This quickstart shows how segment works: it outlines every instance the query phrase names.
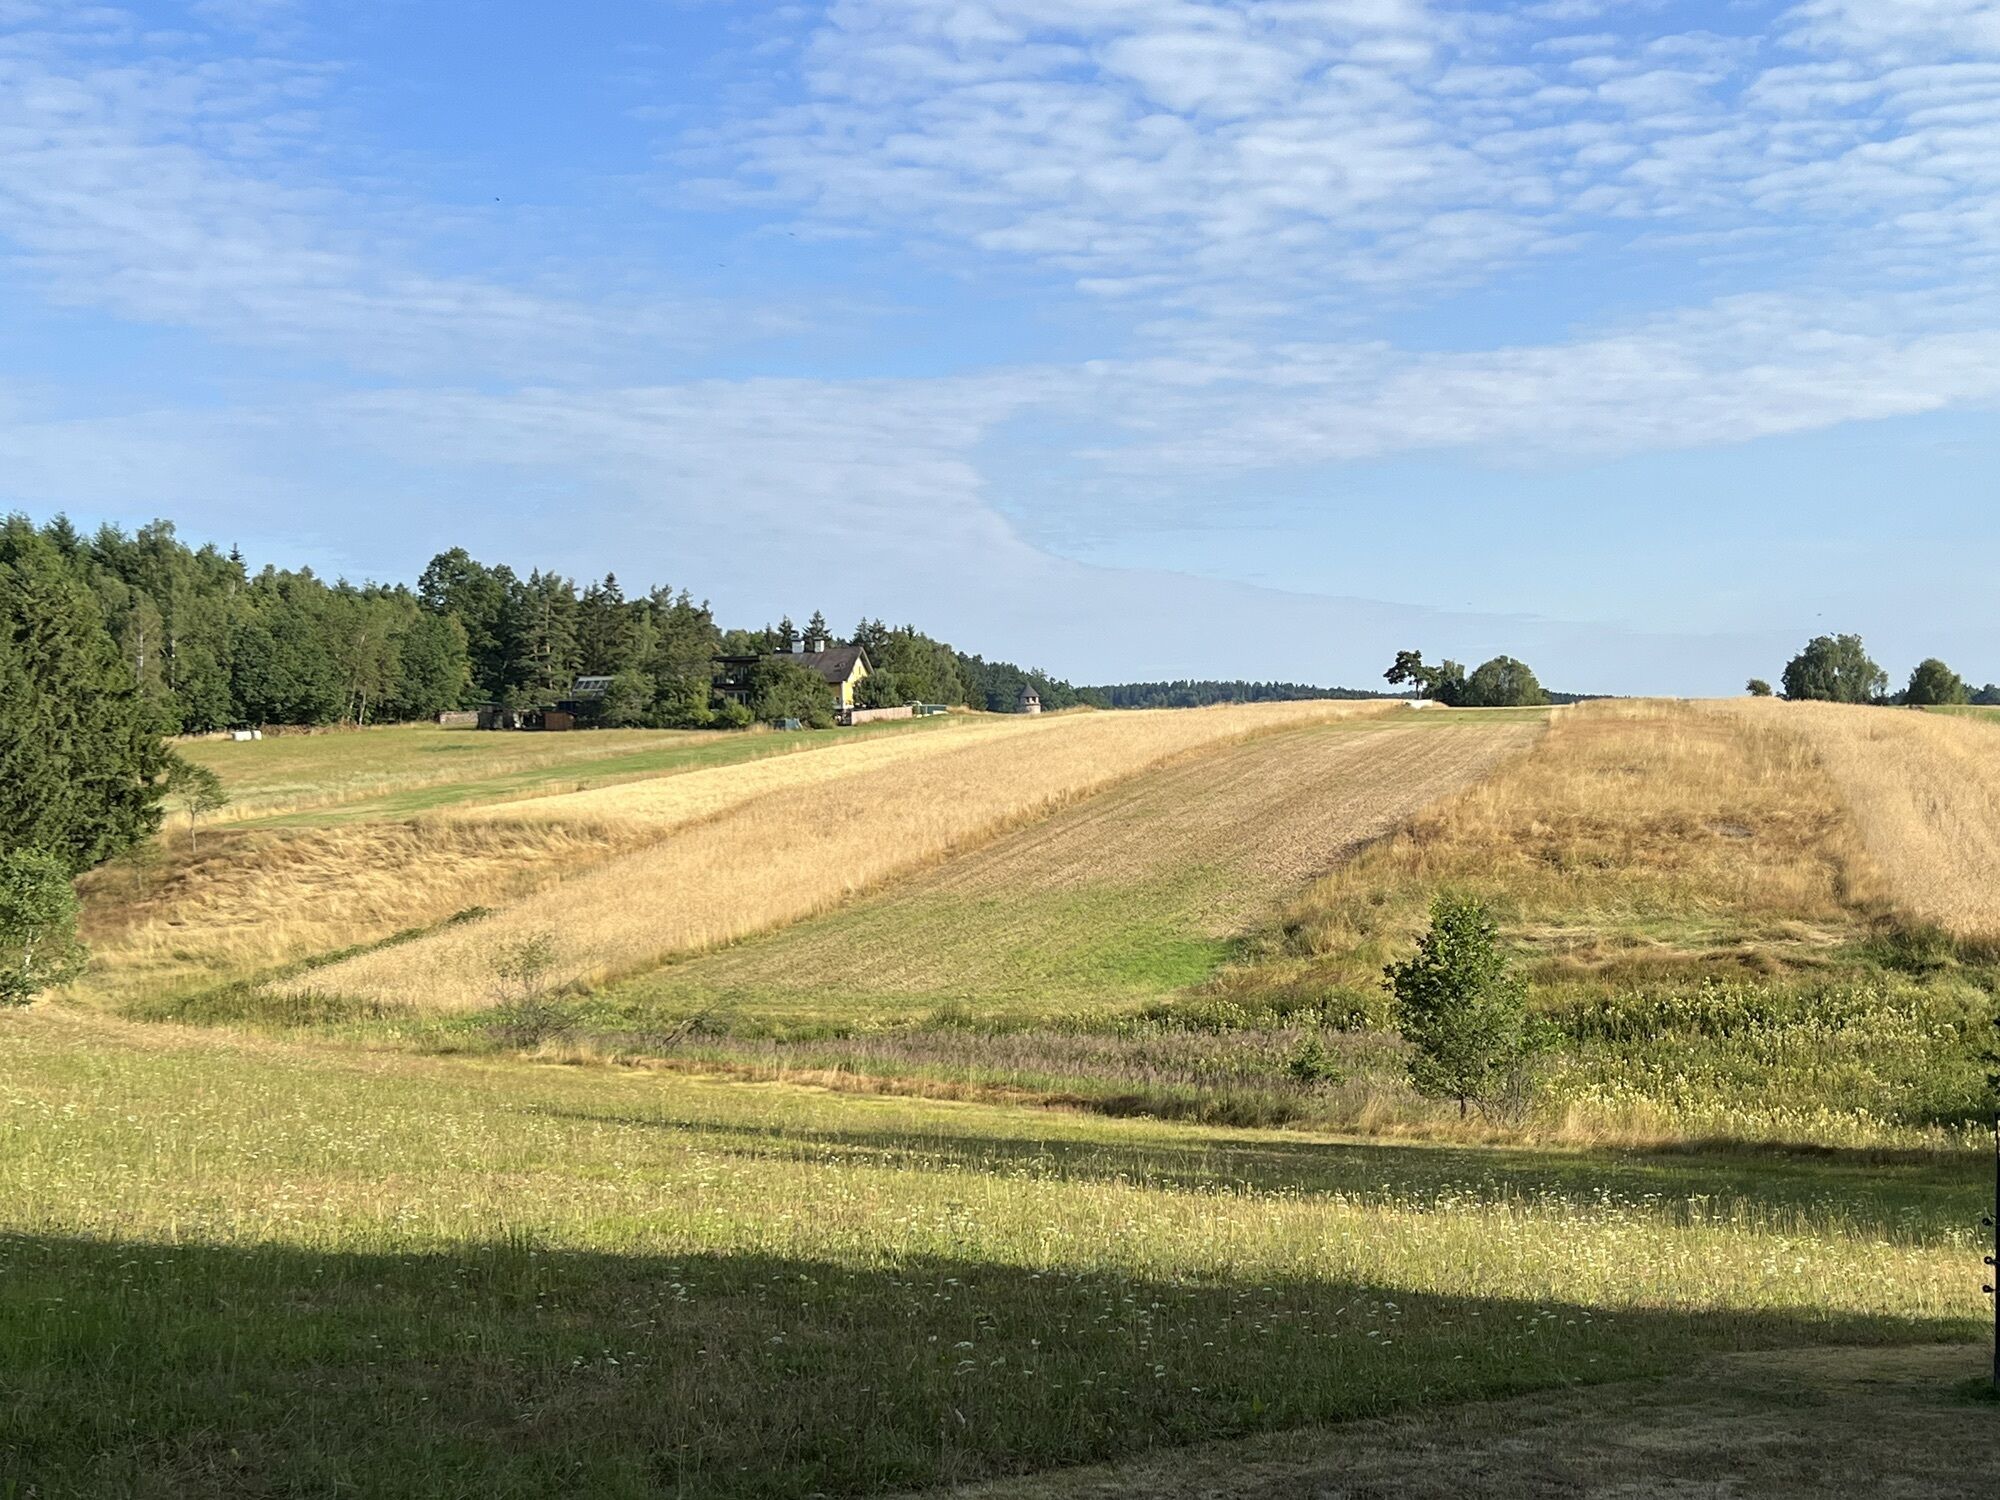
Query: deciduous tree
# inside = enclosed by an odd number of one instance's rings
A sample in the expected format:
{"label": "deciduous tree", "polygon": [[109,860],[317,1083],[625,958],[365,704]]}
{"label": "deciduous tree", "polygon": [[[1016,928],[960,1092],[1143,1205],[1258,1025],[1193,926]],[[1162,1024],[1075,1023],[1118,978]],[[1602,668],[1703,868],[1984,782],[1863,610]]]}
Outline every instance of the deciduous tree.
{"label": "deciduous tree", "polygon": [[0,1006],[26,1005],[38,992],[67,982],[81,971],[88,955],[75,939],[77,904],[69,867],[60,855],[43,850],[17,849],[0,852]]}
{"label": "deciduous tree", "polygon": [[1887,692],[1888,676],[1867,654],[1859,635],[1816,636],[1786,667],[1781,680],[1786,699],[1862,703],[1877,701]]}
{"label": "deciduous tree", "polygon": [[1496,926],[1482,905],[1470,898],[1446,893],[1434,901],[1429,928],[1413,957],[1387,968],[1384,979],[1393,996],[1397,1026],[1413,1049],[1407,1064],[1411,1081],[1420,1092],[1433,1097],[1456,1099],[1463,1115],[1470,1104],[1492,1098],[1531,1049],[1523,987],[1498,944]]}

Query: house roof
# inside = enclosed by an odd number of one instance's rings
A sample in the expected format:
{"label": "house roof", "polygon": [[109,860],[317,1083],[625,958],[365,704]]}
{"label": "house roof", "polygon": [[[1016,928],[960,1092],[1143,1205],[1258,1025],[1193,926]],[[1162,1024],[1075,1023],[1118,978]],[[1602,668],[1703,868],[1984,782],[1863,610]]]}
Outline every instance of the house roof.
{"label": "house roof", "polygon": [[837,684],[847,681],[853,676],[857,662],[864,674],[872,670],[864,648],[858,645],[841,645],[814,652],[780,653],[780,659],[792,661],[820,675],[831,683]]}

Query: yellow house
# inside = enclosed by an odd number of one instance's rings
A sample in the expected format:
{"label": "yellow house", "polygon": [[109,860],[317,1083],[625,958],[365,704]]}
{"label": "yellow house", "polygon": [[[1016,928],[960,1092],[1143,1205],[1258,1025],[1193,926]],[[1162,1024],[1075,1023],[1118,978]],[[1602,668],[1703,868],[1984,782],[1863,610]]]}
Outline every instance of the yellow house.
{"label": "yellow house", "polygon": [[856,702],[856,691],[860,683],[870,675],[871,669],[865,649],[859,645],[826,645],[818,650],[799,650],[783,654],[784,659],[790,660],[818,674],[833,686],[841,709],[852,709]]}

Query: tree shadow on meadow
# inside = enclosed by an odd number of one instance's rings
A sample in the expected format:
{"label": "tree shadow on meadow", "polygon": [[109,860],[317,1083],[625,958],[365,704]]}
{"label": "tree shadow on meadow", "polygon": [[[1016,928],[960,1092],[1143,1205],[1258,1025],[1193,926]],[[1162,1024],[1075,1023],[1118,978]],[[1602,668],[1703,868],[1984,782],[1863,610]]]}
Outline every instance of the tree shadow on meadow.
{"label": "tree shadow on meadow", "polygon": [[565,1250],[518,1237],[423,1254],[376,1254],[0,1234],[0,1493],[26,1495],[605,1495],[793,1496],[855,1494],[1075,1463],[1169,1445],[1538,1388],[1658,1373],[1704,1353],[1815,1343],[1970,1339],[1970,1320],[1605,1310],[1568,1304],[1428,1296],[1368,1283],[1184,1281],[992,1263],[972,1255],[903,1257],[862,1266],[747,1253],[623,1255]]}
{"label": "tree shadow on meadow", "polygon": [[705,1148],[755,1159],[786,1159],[944,1173],[963,1172],[1029,1179],[1128,1183],[1173,1191],[1241,1193],[1295,1198],[1336,1197],[1359,1204],[1450,1211],[1490,1204],[1640,1212],[1670,1223],[1739,1219],[1758,1224],[1830,1226],[1915,1245],[1946,1242],[1969,1233],[1990,1201],[1990,1167],[1984,1158],[1930,1155],[1902,1165],[1885,1165],[1869,1153],[1749,1153],[1740,1149],[1566,1150],[1256,1137],[1121,1141],[1105,1135],[1028,1134],[1029,1111],[1012,1122],[1021,1133],[999,1134],[940,1119],[919,1129],[725,1122],[660,1114],[595,1111],[535,1105],[530,1113],[658,1131],[676,1138],[702,1138]]}

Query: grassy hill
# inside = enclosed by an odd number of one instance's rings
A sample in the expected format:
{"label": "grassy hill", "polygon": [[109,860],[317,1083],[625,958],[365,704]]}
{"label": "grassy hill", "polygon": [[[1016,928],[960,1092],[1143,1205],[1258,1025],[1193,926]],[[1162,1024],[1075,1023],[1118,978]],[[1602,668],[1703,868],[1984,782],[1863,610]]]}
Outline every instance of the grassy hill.
{"label": "grassy hill", "polygon": [[[1990,1178],[1985,1051],[2000,990],[1995,725],[1980,718],[1792,705],[1598,703],[1526,715],[1325,705],[991,718],[844,736],[477,736],[408,729],[199,747],[230,779],[238,820],[90,877],[85,898],[97,968],[76,990],[0,1021],[0,1494],[861,1494],[978,1480],[1056,1495],[1021,1473],[1544,1389],[1661,1377],[1737,1351],[1965,1343],[1983,1327],[1974,1227]],[[1378,980],[1444,888],[1486,901],[1553,1043],[1502,1099],[1466,1119],[1410,1090]],[[1149,1469],[1118,1468],[1103,1483],[1146,1494]],[[542,972],[509,965],[548,936]]]}

